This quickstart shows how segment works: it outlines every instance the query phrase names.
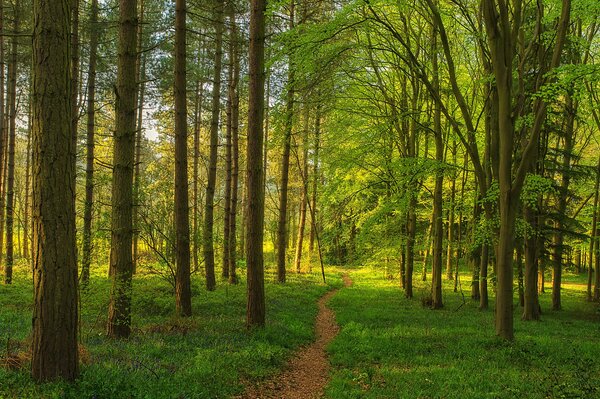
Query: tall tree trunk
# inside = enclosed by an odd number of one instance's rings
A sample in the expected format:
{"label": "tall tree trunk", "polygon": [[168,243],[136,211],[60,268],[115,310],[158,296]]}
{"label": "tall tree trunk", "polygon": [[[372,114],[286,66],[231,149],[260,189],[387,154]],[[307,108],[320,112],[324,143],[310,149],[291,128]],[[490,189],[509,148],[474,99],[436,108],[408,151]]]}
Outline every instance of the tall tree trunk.
{"label": "tall tree trunk", "polygon": [[233,104],[236,93],[236,87],[237,81],[234,81],[235,58],[234,54],[237,45],[234,38],[235,29],[235,6],[231,0],[228,3],[228,8],[230,24],[228,56],[229,60],[228,69],[228,92],[226,108],[226,154],[225,158],[226,168],[226,176],[224,202],[224,218],[223,241],[222,278],[229,280],[230,265],[231,239],[230,231],[231,225],[230,220],[231,214],[232,168],[232,140],[233,118]]}
{"label": "tall tree trunk", "polygon": [[98,0],[92,0],[90,20],[90,51],[88,69],[87,108],[86,159],[85,198],[83,223],[84,225],[83,230],[81,283],[85,286],[89,280],[92,254],[92,226],[94,195],[94,169],[95,147],[95,107],[97,52],[98,48]]}
{"label": "tall tree trunk", "polygon": [[301,273],[301,264],[303,248],[308,202],[308,151],[309,143],[308,145],[309,119],[309,109],[307,104],[305,104],[304,115],[304,131],[303,144],[304,148],[303,152],[302,165],[298,165],[301,174],[302,190],[302,194],[300,206],[300,211],[296,242],[296,247],[294,263],[294,267],[297,273]]}
{"label": "tall tree trunk", "polygon": [[17,51],[18,47],[17,42],[18,38],[20,13],[19,4],[19,0],[16,0],[14,4],[14,17],[13,28],[14,34],[11,44],[11,56],[8,68],[8,98],[9,120],[8,158],[7,183],[6,214],[6,251],[5,284],[11,284],[12,280],[12,272],[14,261],[14,201],[15,193],[14,189],[15,175],[15,151],[16,139],[17,93],[16,89],[17,81]]}
{"label": "tall tree trunk", "polygon": [[116,97],[116,120],[113,144],[113,167],[111,237],[111,266],[114,271],[110,301],[107,331],[110,338],[128,338],[131,331],[131,305],[133,262],[132,248],[133,234],[132,216],[133,212],[133,179],[136,127],[135,122],[136,108],[135,95],[137,86],[136,77],[137,42],[136,38],[137,26],[137,0],[119,0],[119,33]]}
{"label": "tall tree trunk", "polygon": [[252,0],[250,13],[249,72],[249,98],[247,148],[247,228],[246,232],[247,292],[248,296],[247,307],[247,327],[250,328],[264,325],[265,321],[264,275],[263,252],[264,212],[264,197],[262,153],[263,148],[264,94],[265,69],[264,61],[265,23],[266,0]]}
{"label": "tall tree trunk", "polygon": [[30,231],[29,227],[30,223],[30,206],[31,172],[31,139],[32,141],[31,126],[32,122],[31,115],[31,99],[28,105],[27,146],[25,153],[26,158],[25,173],[24,203],[23,234],[24,238],[23,255],[24,259],[29,259]]}
{"label": "tall tree trunk", "polygon": [[[193,231],[193,251],[192,256],[194,269],[196,272],[199,268],[199,221],[200,217],[199,206],[200,202],[199,193],[199,171],[200,149],[200,135],[202,123],[202,116],[204,96],[204,84],[203,77],[199,77],[196,83],[196,91],[194,118],[194,139],[193,162],[193,223],[192,227]],[[204,61],[204,57],[200,55],[198,60],[198,64],[202,65]]]}
{"label": "tall tree trunk", "polygon": [[[457,177],[456,174],[452,177],[451,186],[450,203],[450,207],[448,211],[449,216],[448,217],[447,244],[446,271],[446,278],[449,280],[453,280],[453,264],[452,259],[453,245],[454,233],[455,211],[456,183],[456,179]],[[452,147],[453,163],[456,166],[457,144],[455,140]]]}
{"label": "tall tree trunk", "polygon": [[186,0],[176,0],[175,31],[175,72],[174,87],[175,109],[175,219],[176,241],[176,309],[179,316],[188,317],[192,315],[190,269],[190,239],[189,216],[187,138],[187,109],[186,74]]}
{"label": "tall tree trunk", "polygon": [[72,138],[72,98],[68,94],[71,88],[70,71],[70,50],[69,33],[71,14],[71,0],[57,0],[53,1],[33,0],[33,92],[32,115],[33,121],[33,177],[34,297],[32,348],[32,376],[38,382],[61,379],[71,381],[79,375],[77,336],[78,309],[77,292],[77,275],[74,190],[75,180],[74,148]]}
{"label": "tall tree trunk", "polygon": [[132,221],[133,225],[133,273],[137,273],[139,252],[139,219],[140,201],[141,155],[143,131],[143,118],[145,94],[146,66],[146,54],[143,48],[143,32],[145,8],[145,0],[140,0],[140,8],[137,32],[137,46],[138,50],[136,67],[137,85],[136,98],[137,112],[136,125],[134,177],[133,197],[134,201],[133,217]]}
{"label": "tall tree trunk", "polygon": [[[286,280],[286,264],[288,228],[287,224],[288,212],[288,190],[290,154],[292,136],[294,107],[295,86],[295,68],[291,52],[288,56],[288,74],[286,104],[285,125],[284,129],[283,150],[281,165],[280,196],[279,200],[279,214],[277,236],[277,281],[284,284]],[[294,28],[295,10],[295,0],[291,0],[290,6],[289,25],[290,30]]]}
{"label": "tall tree trunk", "polygon": [[231,199],[229,224],[229,283],[236,284],[238,280],[236,271],[237,257],[236,221],[237,217],[238,201],[239,160],[239,94],[238,89],[240,69],[239,50],[240,45],[234,7],[232,7],[230,16],[231,30],[231,39],[234,43],[233,54],[233,85],[234,89],[232,101],[232,121],[231,125],[232,147],[231,193]]}
{"label": "tall tree trunk", "polygon": [[321,124],[321,106],[317,105],[315,120],[315,136],[313,152],[312,188],[310,204],[311,225],[309,239],[309,256],[311,261],[313,252],[317,226],[316,216],[317,208],[317,201],[319,178],[319,152],[320,146]]}
{"label": "tall tree trunk", "polygon": [[[76,163],[78,130],[79,112],[78,102],[79,90],[79,75],[80,71],[79,64],[79,16],[80,0],[72,0],[72,15],[71,38],[71,77],[72,81],[71,86],[71,92],[72,100],[71,104],[73,108],[72,117],[72,123],[73,127],[72,134],[73,134],[72,138],[75,151],[73,155],[75,158],[74,162]],[[75,192],[73,192],[73,196],[76,196]]]}
{"label": "tall tree trunk", "polygon": [[4,0],[0,0],[0,264],[4,264],[2,255],[4,248],[3,244],[5,213],[5,177],[6,173],[5,160],[5,155],[7,144],[7,126],[5,123],[6,116],[5,91],[5,62],[4,39],[5,32],[4,13]]}
{"label": "tall tree trunk", "polygon": [[561,296],[562,268],[564,249],[564,235],[563,231],[565,227],[563,217],[566,217],[567,205],[571,175],[571,159],[574,143],[574,126],[578,105],[578,101],[573,99],[568,93],[566,97],[565,116],[564,141],[561,186],[559,190],[558,211],[559,218],[556,222],[556,232],[554,236],[553,275],[552,310],[561,310]]}
{"label": "tall tree trunk", "polygon": [[[444,145],[442,136],[441,121],[441,111],[439,106],[436,106],[434,113],[434,135],[436,151],[436,160],[440,166],[436,172],[433,205],[433,230],[434,244],[432,274],[432,309],[438,309],[443,307],[442,294],[442,263],[443,241],[443,225],[442,221],[443,213],[443,203],[442,199],[443,193],[443,172],[441,168],[444,156]],[[433,47],[434,53],[432,57],[434,88],[439,93],[440,88],[436,38],[438,30],[434,30]]]}
{"label": "tall tree trunk", "polygon": [[203,244],[205,261],[206,281],[207,290],[212,291],[216,288],[213,229],[214,221],[214,200],[216,181],[218,146],[220,103],[221,76],[222,58],[222,41],[224,21],[224,0],[217,0],[214,11],[215,31],[215,50],[212,101],[212,111],[210,131],[210,150],[209,169],[206,193],[205,204]]}

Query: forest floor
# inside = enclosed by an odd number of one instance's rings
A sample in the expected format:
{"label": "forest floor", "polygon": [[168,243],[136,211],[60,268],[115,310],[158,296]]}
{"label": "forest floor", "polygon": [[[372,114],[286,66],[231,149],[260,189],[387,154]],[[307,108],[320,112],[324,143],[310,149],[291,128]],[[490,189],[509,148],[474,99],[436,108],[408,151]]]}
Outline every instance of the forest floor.
{"label": "forest floor", "polygon": [[[336,322],[334,312],[326,305],[329,301],[339,290],[335,289],[326,293],[318,301],[319,310],[315,323],[315,330],[316,340],[309,345],[301,348],[292,357],[282,372],[258,384],[250,384],[243,395],[237,398],[242,399],[253,399],[257,398],[268,399],[312,399],[321,398],[329,379],[330,365],[326,350],[327,346],[339,334],[339,327]],[[343,274],[344,287],[348,287],[353,284],[348,274]]]}
{"label": "forest floor", "polygon": [[[110,285],[103,271],[94,276],[89,287],[81,296],[81,377],[73,384],[58,383],[35,385],[29,377],[28,354],[32,306],[31,283],[27,265],[17,268],[13,286],[0,285],[0,363],[8,357],[16,361],[9,368],[0,366],[0,399],[52,399],[56,398],[111,399],[231,398],[246,394],[242,398],[302,398],[313,393],[330,399],[523,398],[600,398],[600,315],[597,304],[585,302],[585,276],[565,272],[563,290],[563,311],[550,311],[550,290],[541,295],[542,319],[539,323],[520,321],[520,307],[515,307],[515,342],[507,343],[495,338],[493,326],[493,290],[490,286],[490,310],[480,311],[477,303],[470,299],[470,282],[464,270],[457,292],[453,292],[453,281],[444,280],[444,309],[433,311],[422,305],[430,290],[430,281],[415,280],[415,299],[405,299],[396,276],[390,278],[381,267],[327,268],[327,284],[323,284],[319,274],[289,274],[287,284],[275,284],[273,273],[266,272],[267,326],[262,330],[247,331],[244,326],[246,291],[244,282],[234,287],[221,282],[215,292],[206,292],[200,275],[193,278],[193,318],[174,319],[173,288],[164,277],[141,273],[134,278],[133,317],[133,335],[128,341],[112,341],[105,337],[106,314]],[[354,284],[343,288],[342,273],[349,273]]]}

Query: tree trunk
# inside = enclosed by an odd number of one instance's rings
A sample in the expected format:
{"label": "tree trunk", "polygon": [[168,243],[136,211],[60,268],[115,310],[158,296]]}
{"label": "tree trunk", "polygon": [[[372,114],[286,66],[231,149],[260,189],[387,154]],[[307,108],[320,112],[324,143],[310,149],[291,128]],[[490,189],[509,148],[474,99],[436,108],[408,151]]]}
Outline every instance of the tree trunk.
{"label": "tree trunk", "polygon": [[[446,271],[446,278],[449,280],[453,280],[453,264],[452,260],[453,244],[454,234],[455,212],[456,183],[456,174],[452,178],[451,187],[450,204],[448,220],[447,243]],[[454,141],[452,150],[453,158],[453,162],[456,166],[456,160],[457,146],[456,141]]]}
{"label": "tree trunk", "polygon": [[302,194],[300,206],[300,213],[297,233],[295,258],[294,262],[294,266],[297,273],[301,273],[301,262],[303,249],[304,237],[308,204],[308,150],[309,112],[308,104],[305,104],[304,117],[304,132],[303,143],[304,147],[303,156],[303,163],[301,168]]}
{"label": "tree trunk", "polygon": [[231,199],[229,224],[229,283],[236,284],[238,281],[236,270],[237,256],[236,222],[238,205],[238,189],[239,167],[239,94],[238,89],[240,69],[238,28],[236,23],[235,8],[231,7],[230,21],[231,25],[231,39],[234,45],[232,54],[233,58],[233,91],[231,116],[232,120],[231,126],[232,146],[231,191]]}
{"label": "tree trunk", "polygon": [[529,223],[533,230],[533,234],[525,238],[525,256],[524,297],[524,306],[522,320],[539,320],[540,316],[539,308],[538,289],[538,256],[539,252],[538,245],[538,230],[539,228],[535,211],[525,205],[524,214],[525,221]]}
{"label": "tree trunk", "polygon": [[94,169],[95,147],[95,106],[96,84],[96,74],[98,42],[98,0],[92,0],[90,20],[90,50],[88,70],[87,106],[86,163],[85,198],[83,223],[84,221],[82,244],[82,258],[81,283],[85,286],[89,280],[92,254],[92,226],[94,195]]}
{"label": "tree trunk", "polygon": [[600,155],[599,157],[596,172],[594,195],[593,217],[592,222],[592,226],[590,235],[590,239],[588,263],[587,290],[587,300],[589,301],[593,300],[592,291],[592,279],[594,270],[593,265],[593,255],[596,250],[596,246],[598,245],[597,234],[597,226],[600,184]]}
{"label": "tree trunk", "polygon": [[133,265],[132,247],[133,231],[132,219],[133,207],[133,177],[136,129],[135,121],[136,107],[135,99],[137,46],[136,34],[137,22],[137,0],[120,0],[119,7],[119,34],[116,97],[116,118],[113,149],[113,167],[111,237],[111,267],[114,271],[109,309],[107,332],[111,338],[128,338],[131,331],[131,297]]}
{"label": "tree trunk", "polygon": [[133,273],[135,274],[138,268],[139,246],[139,218],[140,202],[141,152],[143,132],[143,116],[145,96],[146,64],[146,54],[143,48],[143,33],[145,6],[145,0],[141,0],[137,33],[137,45],[138,51],[136,68],[137,82],[136,101],[137,108],[135,148],[134,182],[133,193],[134,198],[133,221]]}
{"label": "tree trunk", "polygon": [[212,111],[210,131],[210,150],[209,169],[206,192],[204,221],[203,244],[205,261],[206,283],[207,290],[212,291],[216,288],[213,229],[214,221],[214,201],[216,182],[219,125],[222,53],[222,41],[224,21],[224,0],[217,0],[214,11],[215,31],[215,51],[213,80],[212,103]]}
{"label": "tree trunk", "polygon": [[229,60],[228,69],[228,94],[226,108],[226,114],[227,118],[226,127],[226,154],[225,158],[226,164],[226,176],[224,202],[224,218],[223,241],[222,276],[225,279],[229,279],[230,266],[231,238],[230,231],[231,225],[230,221],[231,215],[232,166],[232,140],[233,118],[233,104],[236,93],[236,81],[234,81],[235,58],[234,54],[237,45],[234,38],[235,30],[235,11],[233,2],[229,1],[228,6],[230,24],[228,56]]}
{"label": "tree trunk", "polygon": [[187,113],[186,66],[186,0],[176,0],[175,29],[175,72],[174,87],[175,109],[175,219],[176,241],[176,311],[179,316],[187,317],[192,316],[190,270],[190,239],[189,216],[187,141]]}
{"label": "tree trunk", "polygon": [[[439,106],[436,106],[434,112],[434,135],[436,151],[436,160],[441,167],[436,172],[433,205],[433,238],[434,242],[432,274],[432,309],[438,309],[443,307],[442,294],[442,263],[443,241],[443,203],[442,199],[443,193],[443,172],[441,168],[444,156],[444,145],[442,136],[441,121],[441,111]],[[437,30],[434,30],[433,47],[434,53],[432,57],[434,87],[438,94],[440,89],[439,78],[438,62],[436,50],[437,46],[436,40]]]}
{"label": "tree trunk", "polygon": [[247,228],[246,232],[247,292],[248,296],[247,307],[247,328],[264,326],[265,320],[264,276],[263,253],[264,206],[263,165],[262,161],[263,141],[264,101],[264,83],[265,77],[264,68],[265,17],[266,5],[265,0],[252,0],[250,13],[249,70],[249,96],[247,148]]}
{"label": "tree trunk", "polygon": [[12,272],[14,261],[14,245],[13,241],[14,231],[14,201],[15,193],[14,189],[15,177],[15,148],[16,142],[17,94],[16,90],[17,80],[17,42],[18,38],[20,13],[19,6],[19,1],[17,0],[14,5],[14,34],[11,45],[11,56],[8,68],[8,100],[9,124],[8,157],[6,211],[6,251],[5,284],[11,284],[12,280]]}
{"label": "tree trunk", "polygon": [[[295,82],[294,65],[291,52],[288,56],[288,74],[285,121],[283,145],[283,152],[281,164],[281,169],[279,213],[277,240],[277,281],[285,284],[286,278],[287,237],[288,231],[287,225],[288,209],[287,210],[288,198],[289,164],[292,133],[293,127],[294,101],[295,92],[294,87]],[[294,28],[294,23],[295,15],[294,11],[295,7],[295,0],[292,0],[290,4],[289,26],[290,30]]]}
{"label": "tree trunk", "polygon": [[70,93],[71,85],[69,66],[70,54],[69,30],[71,14],[71,0],[58,0],[52,1],[34,0],[33,5],[33,84],[32,123],[33,147],[33,177],[34,297],[32,344],[32,377],[39,382],[61,379],[71,381],[79,375],[78,358],[77,331],[78,316],[75,217],[75,203],[73,194],[75,186],[74,148],[72,138],[72,97],[64,93]]}

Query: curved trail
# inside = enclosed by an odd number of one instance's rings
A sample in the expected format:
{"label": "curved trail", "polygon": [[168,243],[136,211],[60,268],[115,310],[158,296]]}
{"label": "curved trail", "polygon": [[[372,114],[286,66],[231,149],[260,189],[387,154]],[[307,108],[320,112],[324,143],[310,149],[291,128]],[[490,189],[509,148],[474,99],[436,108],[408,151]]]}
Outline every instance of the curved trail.
{"label": "curved trail", "polygon": [[[326,348],[339,332],[339,327],[336,322],[334,312],[326,306],[330,298],[335,295],[338,289],[328,292],[319,299],[318,304],[319,310],[316,319],[316,339],[312,344],[301,348],[288,363],[282,372],[256,386],[248,386],[244,394],[236,398],[240,399],[314,399],[322,397],[329,378],[329,371],[330,367],[326,352]],[[351,286],[352,282],[348,276],[344,274],[343,279],[345,287]]]}

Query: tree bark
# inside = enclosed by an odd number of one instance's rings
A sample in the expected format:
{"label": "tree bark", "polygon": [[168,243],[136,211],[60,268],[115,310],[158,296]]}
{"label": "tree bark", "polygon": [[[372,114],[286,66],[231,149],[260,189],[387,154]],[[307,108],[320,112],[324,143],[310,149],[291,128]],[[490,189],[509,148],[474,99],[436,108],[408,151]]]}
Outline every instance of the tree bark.
{"label": "tree bark", "polygon": [[17,59],[19,23],[20,13],[18,0],[16,0],[14,6],[14,15],[13,30],[16,35],[12,38],[11,47],[11,56],[8,68],[8,97],[9,129],[7,170],[6,211],[6,254],[5,277],[5,284],[11,284],[14,259],[14,211],[15,193],[14,189],[15,181],[15,154],[16,136],[17,100]]}
{"label": "tree bark", "polygon": [[[295,76],[293,58],[291,52],[288,56],[288,74],[286,104],[285,125],[284,129],[283,150],[281,165],[280,196],[279,200],[279,214],[277,236],[277,281],[284,284],[286,280],[286,264],[288,228],[287,223],[288,211],[287,207],[288,203],[288,190],[290,154],[293,125],[295,86]],[[294,28],[295,11],[295,0],[291,0],[290,6],[289,25],[290,30]]]}
{"label": "tree bark", "polygon": [[190,269],[190,238],[189,217],[187,139],[187,103],[186,80],[186,0],[176,0],[175,31],[175,72],[174,87],[175,109],[175,219],[176,241],[176,311],[178,316],[187,317],[192,316]]}
{"label": "tree bark", "polygon": [[231,199],[229,224],[229,284],[236,284],[238,281],[236,270],[237,260],[237,251],[236,226],[238,203],[239,158],[239,94],[238,90],[240,69],[238,28],[236,22],[235,9],[232,7],[230,18],[231,22],[231,39],[234,44],[233,53],[233,86],[234,88],[232,100],[232,121],[231,125],[232,147],[231,193]]}
{"label": "tree bark", "polygon": [[137,21],[137,0],[119,0],[119,33],[116,97],[116,120],[113,144],[113,169],[111,235],[111,267],[113,272],[107,331],[109,338],[128,338],[131,331],[131,298],[133,263],[132,247],[133,235],[132,215],[133,211],[133,177],[136,129],[135,123],[136,105],[135,101],[137,45],[136,35]]}
{"label": "tree bark", "polygon": [[90,269],[92,254],[92,227],[94,196],[94,169],[95,147],[95,107],[97,52],[98,48],[98,0],[92,0],[90,20],[90,51],[88,69],[87,108],[86,159],[86,174],[85,185],[84,222],[82,244],[82,259],[81,282],[84,287],[88,283],[90,275]]}
{"label": "tree bark", "polygon": [[247,227],[246,231],[247,291],[248,295],[247,306],[247,328],[264,326],[265,321],[264,274],[263,253],[264,197],[262,152],[263,148],[264,95],[265,67],[264,62],[265,18],[266,4],[265,0],[252,0],[250,13],[249,72],[249,98],[247,148]]}
{"label": "tree bark", "polygon": [[224,0],[217,0],[214,11],[215,31],[215,50],[213,82],[212,101],[212,111],[210,131],[210,150],[209,169],[206,192],[205,204],[203,244],[205,261],[206,283],[207,290],[212,291],[216,288],[213,228],[214,222],[214,201],[216,182],[219,125],[222,53],[222,46],[224,7]]}
{"label": "tree bark", "polygon": [[307,104],[305,104],[304,117],[304,130],[303,145],[304,147],[301,170],[302,194],[300,206],[300,212],[297,232],[296,247],[294,266],[297,273],[301,273],[301,264],[305,231],[308,202],[308,155],[309,109]]}
{"label": "tree bark", "polygon": [[33,5],[33,82],[32,123],[33,145],[33,174],[34,300],[32,345],[32,377],[39,382],[62,379],[73,381],[79,375],[77,336],[78,311],[74,189],[75,185],[75,172],[72,124],[72,105],[70,71],[70,40],[71,0],[58,0],[52,1],[34,0]]}
{"label": "tree bark", "polygon": [[137,32],[137,46],[138,50],[136,68],[137,81],[136,102],[137,107],[135,149],[134,179],[133,196],[134,200],[133,219],[133,273],[137,273],[139,252],[139,221],[140,199],[141,158],[142,141],[143,133],[143,116],[145,96],[146,64],[146,54],[143,48],[143,32],[145,8],[145,0],[140,0],[140,8]]}

